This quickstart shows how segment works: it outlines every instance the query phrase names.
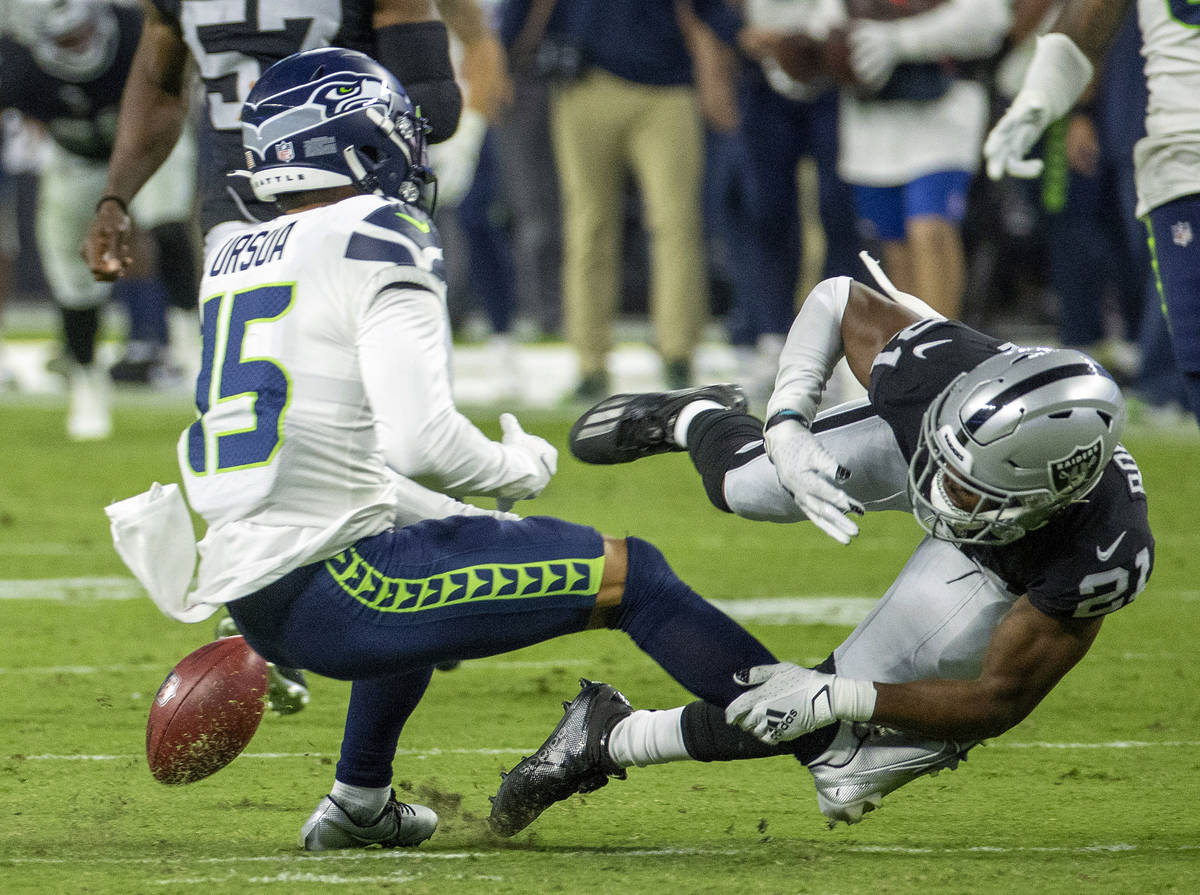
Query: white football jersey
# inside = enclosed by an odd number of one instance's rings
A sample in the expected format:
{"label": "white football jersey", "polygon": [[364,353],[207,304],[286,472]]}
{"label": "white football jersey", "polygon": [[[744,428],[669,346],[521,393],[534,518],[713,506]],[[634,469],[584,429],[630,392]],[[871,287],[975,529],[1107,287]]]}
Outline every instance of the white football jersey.
{"label": "white football jersey", "polygon": [[1174,199],[1195,193],[1200,183],[1200,5],[1190,0],[1137,0],[1149,97],[1146,118],[1147,135],[1136,146],[1134,155],[1138,193],[1138,206],[1136,212],[1139,216]]}
{"label": "white football jersey", "polygon": [[[424,212],[396,201],[364,196],[237,230],[207,254],[200,294],[204,355],[197,387],[198,420],[181,434],[177,453],[190,505],[209,525],[201,544],[198,586],[188,602],[223,602],[247,595],[299,566],[331,556],[363,537],[384,531],[396,522],[398,493],[411,494],[411,481],[396,486],[396,472],[448,493],[528,497],[530,456],[488,439],[453,407],[449,367],[450,345],[441,249],[437,232]],[[401,510],[402,522],[422,515]]]}

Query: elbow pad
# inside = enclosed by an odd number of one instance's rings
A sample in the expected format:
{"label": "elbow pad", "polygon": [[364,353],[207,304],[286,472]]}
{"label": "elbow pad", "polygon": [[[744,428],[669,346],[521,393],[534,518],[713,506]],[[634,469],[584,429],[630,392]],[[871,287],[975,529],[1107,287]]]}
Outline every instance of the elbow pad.
{"label": "elbow pad", "polygon": [[378,61],[396,76],[423,117],[427,119],[431,128],[428,139],[431,144],[441,142],[452,136],[457,129],[463,106],[463,96],[456,79],[450,58],[448,34],[445,24],[439,20],[386,25],[375,32],[375,55]]}

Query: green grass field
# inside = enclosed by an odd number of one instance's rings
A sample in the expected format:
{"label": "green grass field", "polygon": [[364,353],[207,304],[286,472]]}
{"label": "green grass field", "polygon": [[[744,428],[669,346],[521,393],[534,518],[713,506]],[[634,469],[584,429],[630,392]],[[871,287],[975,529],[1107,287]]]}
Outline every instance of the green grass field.
{"label": "green grass field", "polygon": [[[298,827],[331,783],[349,686],[315,679],[312,705],[297,717],[265,719],[246,753],[217,775],[188,787],[162,787],[148,774],[142,749],[149,700],[171,665],[211,636],[211,624],[187,626],[166,619],[137,591],[110,545],[103,505],[160,481],[175,481],[174,440],[190,413],[163,403],[119,412],[117,438],[101,445],[68,445],[61,436],[61,407],[0,403],[0,637],[0,893],[294,892],[531,893],[660,893],[1196,892],[1200,890],[1200,544],[1198,532],[1200,438],[1131,432],[1126,442],[1142,464],[1159,545],[1150,588],[1107,622],[1092,652],[1023,724],[973,754],[958,771],[914,782],[855,827],[825,828],[806,771],[788,758],[720,765],[687,764],[630,771],[629,780],[556,806],[513,841],[493,838],[483,822],[500,772],[542,741],[583,675],[616,683],[638,707],[668,707],[688,697],[620,634],[590,632],[438,674],[402,739],[395,780],[404,797],[432,805],[443,817],[437,836],[417,850],[306,856],[294,844]],[[563,454],[559,476],[533,509],[652,539],[702,594],[723,601],[777,597],[870,598],[882,592],[919,537],[914,521],[897,513],[867,518],[858,542],[844,549],[810,527],[756,524],[722,515],[709,506],[686,457],[671,456],[613,469],[584,467]],[[814,614],[809,621],[750,625],[783,659],[818,661],[849,631]],[[569,419],[528,413],[522,421],[562,447]],[[479,418],[494,433],[494,413]]]}

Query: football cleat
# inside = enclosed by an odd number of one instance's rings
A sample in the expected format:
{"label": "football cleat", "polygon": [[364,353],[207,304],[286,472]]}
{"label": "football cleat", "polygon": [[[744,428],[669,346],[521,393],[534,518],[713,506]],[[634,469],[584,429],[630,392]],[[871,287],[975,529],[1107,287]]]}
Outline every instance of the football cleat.
{"label": "football cleat", "polygon": [[886,795],[920,776],[935,775],[943,769],[954,770],[974,743],[963,744],[947,741],[917,739],[894,730],[862,723],[841,722],[839,731],[826,751],[807,766],[815,782],[819,809],[833,827],[838,821],[850,824],[859,822],[864,814],[877,809]]}
{"label": "football cleat", "polygon": [[512,836],[526,827],[549,806],[574,794],[591,792],[607,784],[609,777],[625,780],[626,772],[612,764],[607,752],[607,738],[616,722],[632,713],[630,704],[621,693],[609,685],[581,679],[581,691],[570,703],[564,702],[564,715],[550,736],[532,756],[525,758],[506,774],[502,774],[502,782],[495,796],[490,797],[492,805],[489,821],[492,830],[500,836]]}
{"label": "football cleat", "polygon": [[[269,710],[278,715],[289,715],[297,713],[307,706],[310,700],[310,696],[305,676],[302,670],[281,666],[268,662],[268,685],[267,702]],[[235,622],[230,616],[224,616],[217,624],[215,631],[216,639],[241,634]]]}
{"label": "football cleat", "polygon": [[612,464],[629,462],[642,457],[668,452],[686,450],[675,442],[673,432],[675,422],[681,410],[688,404],[701,399],[713,400],[729,410],[745,412],[748,406],[746,395],[740,387],[729,383],[666,392],[619,394],[600,401],[578,418],[569,433],[568,442],[572,455],[584,462],[594,464]]}
{"label": "football cleat", "polygon": [[68,377],[68,411],[66,425],[68,438],[73,441],[92,441],[108,439],[112,433],[111,401],[105,375],[94,366],[73,365]]}
{"label": "football cleat", "polygon": [[394,790],[386,806],[376,818],[366,825],[360,825],[330,796],[325,796],[300,830],[299,844],[304,850],[316,852],[337,849],[378,847],[387,848],[416,846],[430,837],[438,826],[438,816],[433,810],[421,805],[412,805],[397,801]]}

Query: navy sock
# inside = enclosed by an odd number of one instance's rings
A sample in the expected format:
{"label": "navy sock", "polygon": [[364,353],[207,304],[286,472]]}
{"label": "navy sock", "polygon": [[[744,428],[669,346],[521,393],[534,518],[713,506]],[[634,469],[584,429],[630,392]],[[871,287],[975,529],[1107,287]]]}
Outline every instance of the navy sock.
{"label": "navy sock", "polygon": [[123,279],[114,284],[114,297],[125,304],[129,319],[128,340],[163,345],[167,340],[165,292],[160,280],[151,278]]}
{"label": "navy sock", "polygon": [[701,598],[674,573],[659,550],[650,543],[630,536],[627,542],[628,566],[625,590],[615,627],[627,633],[635,643],[685,688],[702,699],[724,707],[742,691],[732,678],[734,671],[753,665],[775,663],[775,658],[763,645],[727,616]]}
{"label": "navy sock", "polygon": [[1184,389],[1186,393],[1188,402],[1193,413],[1200,422],[1200,372],[1185,371],[1181,371]]}
{"label": "navy sock", "polygon": [[403,674],[353,681],[340,756],[336,771],[336,779],[349,785],[367,787],[387,786],[392,780],[392,767],[400,734],[406,721],[422,698],[434,670],[430,667]]}
{"label": "navy sock", "polygon": [[[806,765],[821,755],[833,741],[839,726],[836,722],[784,743],[767,745],[742,729],[725,724],[724,708],[705,702],[694,702],[685,706],[680,720],[684,745],[692,759],[704,762],[740,760],[790,754]],[[835,673],[834,659],[832,654],[815,669],[827,673]]]}
{"label": "navy sock", "polygon": [[[701,476],[706,493],[714,506],[725,512],[731,512],[723,491],[725,475],[729,470],[740,467],[761,455],[765,449],[762,445],[762,422],[756,418],[741,412],[724,410],[708,410],[697,415],[689,427],[687,437],[690,458]],[[755,442],[759,442],[758,447],[746,448]]]}

